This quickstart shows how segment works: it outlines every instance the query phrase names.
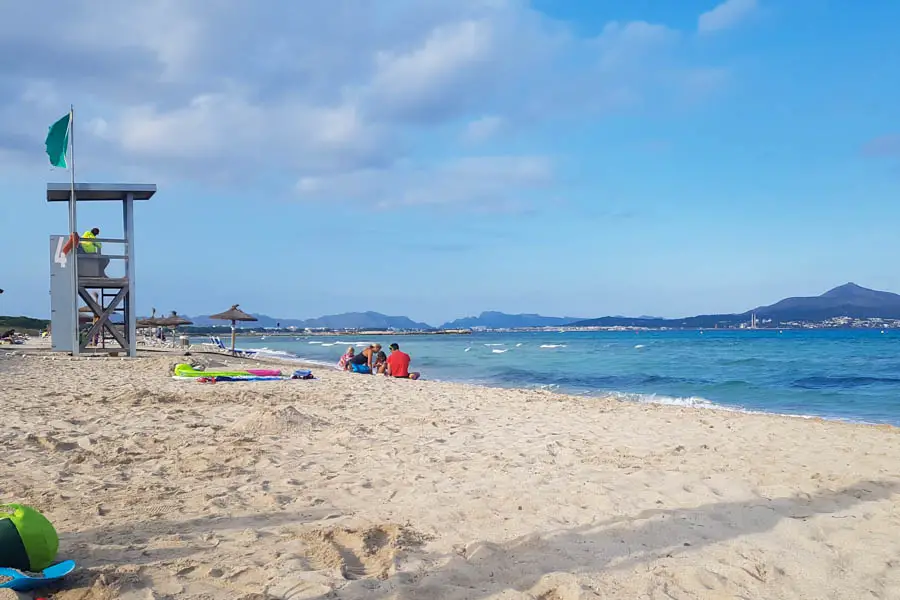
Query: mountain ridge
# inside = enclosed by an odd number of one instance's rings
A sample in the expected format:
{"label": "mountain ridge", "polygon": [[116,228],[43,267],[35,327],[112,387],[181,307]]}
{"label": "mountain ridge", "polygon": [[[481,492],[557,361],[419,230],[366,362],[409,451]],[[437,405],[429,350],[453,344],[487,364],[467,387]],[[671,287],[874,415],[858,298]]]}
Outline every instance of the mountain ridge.
{"label": "mountain ridge", "polygon": [[[395,329],[426,330],[434,328],[426,323],[414,321],[405,316],[391,316],[371,311],[363,312],[350,312],[331,315],[324,315],[316,318],[302,319],[278,318],[256,313],[250,313],[259,321],[246,323],[246,327],[274,328],[278,326],[284,328],[291,327],[315,329],[323,328],[336,329]],[[227,322],[210,319],[208,315],[201,315],[194,317],[190,317],[196,327],[205,327],[227,324]]]}
{"label": "mountain ridge", "polygon": [[563,326],[581,319],[572,317],[548,317],[533,313],[511,314],[495,311],[484,311],[478,316],[465,317],[444,323],[440,328],[445,329],[468,329],[476,327],[484,327],[492,329],[535,327],[552,327]]}
{"label": "mountain ridge", "polygon": [[770,305],[762,306],[744,312],[693,316],[676,319],[652,319],[605,317],[581,321],[571,324],[576,327],[607,326],[683,327],[688,328],[700,327],[733,326],[750,321],[754,312],[759,320],[768,320],[776,324],[792,322],[818,322],[833,318],[844,317],[863,319],[869,318],[900,319],[900,295],[890,292],[874,290],[850,282],[831,289],[818,296],[802,296],[786,298]]}
{"label": "mountain ridge", "polygon": [[[831,289],[818,296],[806,296],[788,297],[774,303],[739,313],[710,314],[671,319],[643,316],[638,317],[608,316],[590,319],[545,316],[533,313],[510,314],[497,311],[484,311],[477,316],[469,316],[446,322],[439,329],[469,329],[481,327],[489,329],[507,329],[553,327],[633,326],[656,328],[663,327],[686,328],[733,327],[750,321],[754,312],[759,320],[776,324],[801,321],[816,322],[838,317],[900,319],[900,294],[866,288],[855,283],[850,282]],[[414,321],[405,316],[391,316],[372,311],[350,312],[307,319],[276,318],[261,314],[254,314],[260,321],[245,324],[249,327],[273,328],[277,326],[302,328],[431,330],[436,328],[426,323]],[[207,314],[192,318],[196,326],[224,325],[222,321],[211,320]]]}

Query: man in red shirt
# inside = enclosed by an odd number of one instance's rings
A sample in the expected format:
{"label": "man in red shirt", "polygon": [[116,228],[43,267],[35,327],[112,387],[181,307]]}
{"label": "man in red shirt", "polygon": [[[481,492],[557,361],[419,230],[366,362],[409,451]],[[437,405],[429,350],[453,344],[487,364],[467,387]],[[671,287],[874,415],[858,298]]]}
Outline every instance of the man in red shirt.
{"label": "man in red shirt", "polygon": [[391,353],[387,359],[387,367],[385,374],[391,377],[401,378],[418,379],[420,375],[417,372],[409,373],[409,366],[412,358],[407,354],[399,350],[399,345],[393,342],[389,347]]}

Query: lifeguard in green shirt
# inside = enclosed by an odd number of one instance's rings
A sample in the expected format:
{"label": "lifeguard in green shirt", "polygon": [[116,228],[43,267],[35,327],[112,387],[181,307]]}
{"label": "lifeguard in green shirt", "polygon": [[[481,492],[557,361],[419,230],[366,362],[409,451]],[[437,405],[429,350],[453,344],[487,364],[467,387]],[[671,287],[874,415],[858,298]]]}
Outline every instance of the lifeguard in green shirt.
{"label": "lifeguard in green shirt", "polygon": [[89,231],[86,231],[81,238],[81,247],[84,252],[92,254],[99,253],[102,243],[91,241],[100,234],[100,229],[95,227]]}

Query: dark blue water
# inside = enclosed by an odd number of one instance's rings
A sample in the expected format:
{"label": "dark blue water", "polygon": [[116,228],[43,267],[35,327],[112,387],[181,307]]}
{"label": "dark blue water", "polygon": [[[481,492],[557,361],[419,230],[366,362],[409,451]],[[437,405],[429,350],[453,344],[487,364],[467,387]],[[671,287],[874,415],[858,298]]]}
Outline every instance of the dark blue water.
{"label": "dark blue water", "polygon": [[900,425],[900,330],[796,330],[772,331],[736,331],[598,332],[485,333],[467,336],[325,337],[295,337],[241,338],[241,346],[266,348],[333,364],[351,343],[358,348],[374,340],[386,345],[395,340],[413,357],[414,365],[426,378],[511,387],[542,387],[575,394],[594,395],[614,394],[626,400],[727,408]]}

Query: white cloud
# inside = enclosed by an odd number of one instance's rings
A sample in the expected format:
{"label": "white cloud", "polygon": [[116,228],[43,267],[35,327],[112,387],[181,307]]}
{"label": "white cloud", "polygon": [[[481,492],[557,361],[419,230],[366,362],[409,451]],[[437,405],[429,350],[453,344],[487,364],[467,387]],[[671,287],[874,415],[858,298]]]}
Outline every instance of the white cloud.
{"label": "white cloud", "polygon": [[677,74],[679,82],[677,93],[677,98],[685,104],[690,106],[706,100],[720,90],[725,89],[731,80],[731,73],[728,69],[711,67],[691,69],[684,73]]}
{"label": "white cloud", "polygon": [[757,0],[726,0],[711,10],[700,15],[698,22],[698,31],[701,33],[710,33],[732,28],[739,24],[750,16],[757,10],[758,6]]}
{"label": "white cloud", "polygon": [[[46,167],[41,145],[47,126],[75,103],[80,169],[89,174],[92,162],[125,172],[139,168],[150,177],[198,180],[279,176],[301,181],[297,191],[345,189],[354,181],[370,179],[377,185],[389,180],[405,193],[384,192],[390,203],[424,204],[427,176],[448,182],[450,191],[433,194],[444,203],[462,202],[465,194],[481,201],[490,193],[506,198],[503,188],[487,183],[485,174],[458,171],[478,167],[524,186],[523,164],[537,172],[536,163],[518,159],[467,162],[454,144],[487,140],[509,126],[521,132],[528,124],[565,115],[597,116],[674,96],[679,86],[696,84],[702,71],[677,59],[680,34],[666,26],[639,21],[609,23],[596,38],[579,37],[571,28],[540,13],[523,0],[386,0],[377,3],[354,0],[311,0],[301,3],[240,3],[223,0],[148,0],[138,3],[92,0],[61,4],[48,0],[19,3],[0,24],[0,152],[36,167]],[[432,149],[437,135],[450,140],[441,146],[447,164],[411,167],[408,158]],[[473,175],[479,182],[464,186],[450,178]]]}
{"label": "white cloud", "polygon": [[100,138],[104,138],[108,137],[109,125],[104,119],[98,117],[90,120],[87,125],[89,133],[94,136]]}
{"label": "white cloud", "polygon": [[302,194],[315,194],[321,191],[323,183],[321,179],[316,177],[302,177],[297,184],[297,190]]}
{"label": "white cloud", "polygon": [[229,147],[250,149],[285,148],[300,141],[304,144],[314,144],[320,154],[345,149],[361,142],[367,136],[354,106],[315,107],[291,100],[265,106],[255,104],[242,94],[215,93],[196,96],[185,106],[166,111],[159,111],[151,105],[139,106],[123,111],[114,129],[106,135],[112,137],[128,152],[141,156],[170,156],[180,159],[189,159],[194,156],[218,153]]}
{"label": "white cloud", "polygon": [[492,115],[482,117],[469,122],[466,126],[463,136],[466,141],[473,142],[481,142],[493,137],[499,133],[505,124],[505,118]]}
{"label": "white cloud", "polygon": [[323,177],[303,177],[297,184],[297,190],[308,200],[317,200],[363,202],[380,209],[421,206],[450,206],[457,208],[468,206],[487,210],[508,209],[521,206],[528,194],[550,185],[553,180],[552,162],[545,156],[476,156],[460,158],[437,164],[402,164],[390,169],[369,169]]}
{"label": "white cloud", "polygon": [[31,80],[24,83],[20,98],[23,103],[47,109],[52,108],[56,109],[61,105],[61,100],[55,88],[50,82],[41,80]]}
{"label": "white cloud", "polygon": [[601,33],[594,42],[599,52],[599,63],[603,71],[613,71],[636,67],[651,54],[677,41],[679,36],[677,32],[663,25],[653,24],[642,21],[637,21],[622,23],[614,21],[605,25]]}
{"label": "white cloud", "polygon": [[368,90],[374,102],[383,104],[384,110],[391,115],[414,114],[426,114],[451,104],[447,101],[459,95],[457,91],[479,72],[479,67],[488,63],[492,59],[493,28],[490,22],[471,20],[434,28],[422,45],[407,53],[379,52],[376,56],[377,69]]}

